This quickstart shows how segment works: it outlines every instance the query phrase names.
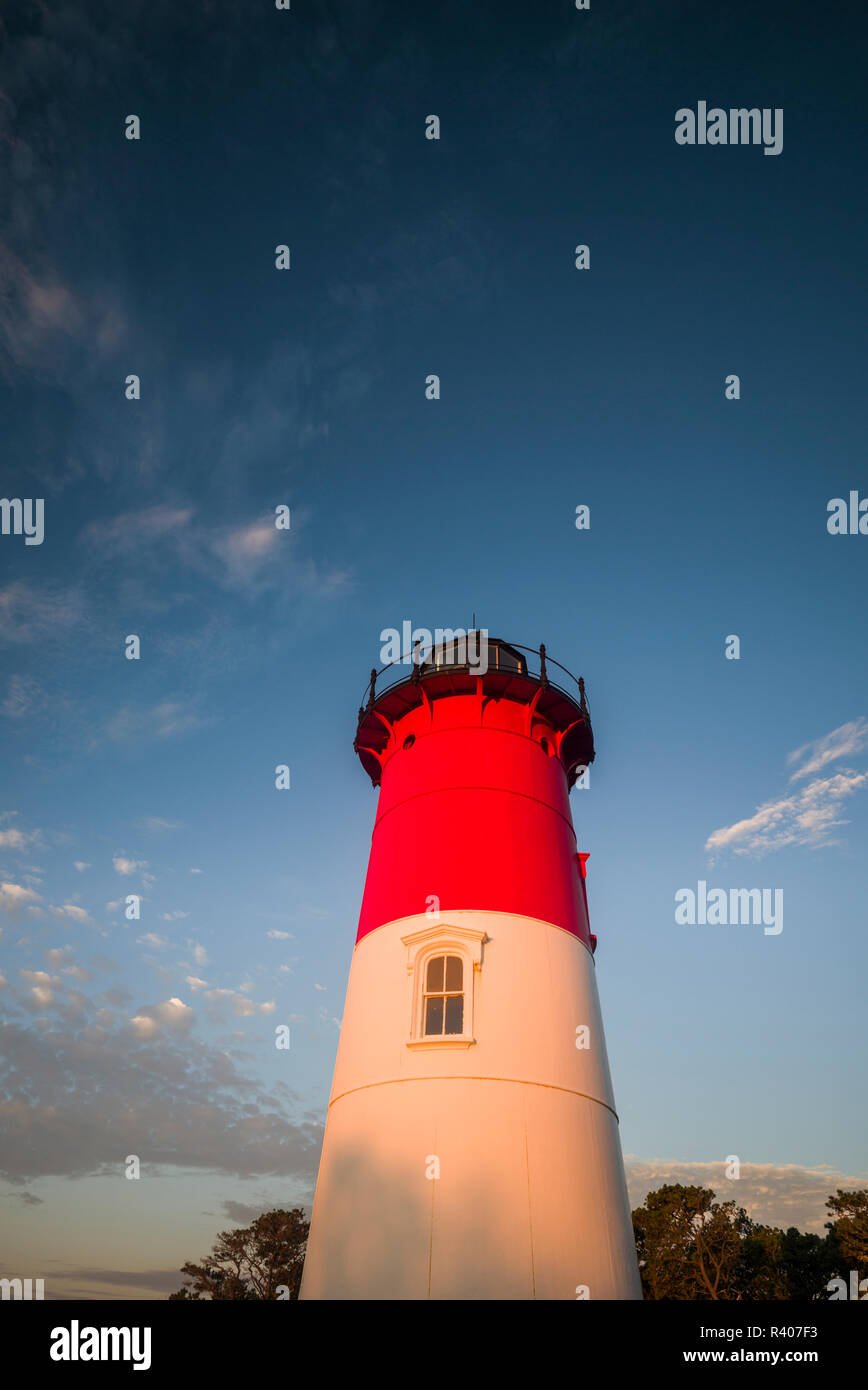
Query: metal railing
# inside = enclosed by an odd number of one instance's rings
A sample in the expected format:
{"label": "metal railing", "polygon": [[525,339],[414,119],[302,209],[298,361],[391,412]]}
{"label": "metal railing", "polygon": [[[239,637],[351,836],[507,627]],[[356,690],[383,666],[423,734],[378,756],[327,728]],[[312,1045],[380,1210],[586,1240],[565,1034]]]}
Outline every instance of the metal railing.
{"label": "metal railing", "polygon": [[[372,668],[359,711],[359,721],[372,708],[376,699],[408,682],[415,684],[429,676],[448,671],[469,671],[478,669],[479,662],[471,664],[468,660],[452,662],[446,661],[422,660],[422,652],[418,643],[412,651],[379,668]],[[507,674],[538,680],[543,687],[556,689],[573,701],[576,697],[571,690],[550,680],[548,674],[548,666],[553,666],[566,675],[578,691],[578,702],[583,716],[590,721],[590,713],[585,691],[584,679],[573,675],[567,668],[547,655],[545,644],[535,648],[497,638],[486,638],[490,654],[492,649],[526,653],[537,658],[538,668],[535,672],[525,660],[524,670],[488,665],[487,670],[497,669]],[[410,671],[377,690],[377,681],[385,672],[408,667]],[[455,638],[449,645],[457,645],[468,639]],[[433,644],[428,655],[433,657],[435,650]]]}

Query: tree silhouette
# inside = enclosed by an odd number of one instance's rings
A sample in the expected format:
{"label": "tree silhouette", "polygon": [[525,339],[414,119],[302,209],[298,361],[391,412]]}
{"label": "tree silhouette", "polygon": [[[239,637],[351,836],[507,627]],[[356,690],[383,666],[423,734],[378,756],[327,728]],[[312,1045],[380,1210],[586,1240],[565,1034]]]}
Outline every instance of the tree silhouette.
{"label": "tree silhouette", "polygon": [[712,1189],[672,1184],[649,1193],[644,1204],[632,1213],[644,1296],[648,1299],[697,1300],[827,1300],[827,1283],[836,1272],[843,1250],[858,1268],[858,1257],[868,1264],[868,1192],[840,1192],[826,1203],[839,1219],[829,1225],[829,1237],[803,1233],[791,1226],[787,1231],[753,1222],[734,1201],[718,1202]]}
{"label": "tree silhouette", "polygon": [[170,1301],[209,1301],[292,1299],[298,1298],[309,1226],[300,1208],[290,1210],[276,1209],[263,1214],[247,1227],[219,1233],[211,1252],[200,1264],[188,1263],[181,1268],[188,1282],[169,1297]]}
{"label": "tree silhouette", "polygon": [[[827,1285],[832,1276],[849,1267],[868,1274],[868,1190],[838,1191],[825,1202],[834,1219],[826,1223],[827,1237],[755,1223],[734,1201],[718,1202],[712,1189],[668,1183],[651,1192],[632,1216],[644,1298],[670,1300],[823,1300],[828,1298]],[[265,1212],[247,1227],[219,1233],[210,1253],[199,1264],[187,1263],[181,1268],[187,1282],[168,1298],[176,1301],[298,1299],[309,1227],[301,1208]]]}
{"label": "tree silhouette", "polygon": [[828,1197],[826,1204],[835,1219],[825,1224],[836,1254],[837,1274],[845,1267],[859,1271],[860,1275],[868,1276],[868,1189],[848,1191],[838,1189],[835,1195]]}

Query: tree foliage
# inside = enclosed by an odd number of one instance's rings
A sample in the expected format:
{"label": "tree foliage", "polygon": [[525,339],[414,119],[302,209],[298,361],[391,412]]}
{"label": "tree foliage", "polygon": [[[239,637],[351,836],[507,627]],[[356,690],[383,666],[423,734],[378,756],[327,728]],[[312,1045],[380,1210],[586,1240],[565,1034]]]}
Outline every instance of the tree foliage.
{"label": "tree foliage", "polygon": [[[645,1299],[692,1300],[773,1300],[811,1301],[828,1298],[828,1281],[852,1269],[868,1276],[868,1189],[836,1192],[826,1204],[833,1219],[826,1223],[827,1236],[757,1224],[733,1201],[719,1202],[711,1189],[669,1183],[651,1192],[632,1217]],[[185,1285],[169,1298],[176,1301],[298,1299],[309,1226],[300,1208],[265,1212],[247,1227],[219,1233],[210,1253],[198,1264],[184,1264]]]}
{"label": "tree foliage", "polygon": [[671,1184],[648,1194],[644,1204],[632,1213],[644,1295],[646,1299],[695,1300],[822,1300],[828,1298],[827,1284],[840,1262],[836,1233],[843,1223],[848,1249],[863,1249],[868,1217],[868,1193],[840,1193],[827,1204],[839,1215],[838,1223],[830,1223],[829,1237],[803,1233],[792,1226],[786,1231],[754,1222],[734,1201],[719,1202],[711,1189]]}
{"label": "tree foliage", "polygon": [[835,1195],[828,1197],[826,1204],[835,1219],[825,1224],[837,1253],[839,1265],[859,1271],[868,1277],[868,1189],[848,1191],[838,1189]]}
{"label": "tree foliage", "polygon": [[181,1268],[187,1282],[169,1300],[186,1301],[261,1300],[283,1298],[298,1299],[309,1225],[300,1208],[290,1210],[276,1209],[263,1214],[247,1227],[219,1233],[211,1252],[199,1264],[187,1263]]}

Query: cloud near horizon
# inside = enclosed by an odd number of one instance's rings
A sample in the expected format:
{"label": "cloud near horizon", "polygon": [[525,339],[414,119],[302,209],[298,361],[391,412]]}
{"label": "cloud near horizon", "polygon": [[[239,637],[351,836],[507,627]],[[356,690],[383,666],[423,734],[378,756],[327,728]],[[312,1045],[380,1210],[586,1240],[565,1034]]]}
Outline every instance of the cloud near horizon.
{"label": "cloud near horizon", "polygon": [[[0,1026],[0,1125],[5,1133],[0,1177],[18,1187],[45,1176],[80,1177],[118,1172],[118,1152],[137,1152],[153,1173],[162,1168],[196,1169],[240,1177],[267,1175],[299,1178],[309,1183],[316,1168],[323,1127],[309,1118],[292,1117],[296,1095],[283,1083],[267,1088],[239,1070],[231,1055],[187,1036],[191,1010],[174,998],[160,1005],[138,1009],[140,1039],[130,1046],[130,1029],[121,1027],[106,1008],[76,1033],[66,1025],[29,1027],[10,1021]],[[86,1018],[87,1000],[80,1005]]]}
{"label": "cloud near horizon", "polygon": [[827,1165],[808,1167],[796,1164],[741,1163],[739,1179],[727,1179],[725,1161],[697,1162],[679,1160],[642,1159],[632,1154],[624,1157],[631,1209],[641,1205],[649,1193],[668,1183],[712,1187],[720,1201],[733,1200],[758,1222],[783,1228],[794,1226],[803,1231],[822,1235],[829,1216],[825,1206],[826,1199],[840,1188],[847,1190],[868,1188],[868,1173],[858,1176],[846,1175]]}

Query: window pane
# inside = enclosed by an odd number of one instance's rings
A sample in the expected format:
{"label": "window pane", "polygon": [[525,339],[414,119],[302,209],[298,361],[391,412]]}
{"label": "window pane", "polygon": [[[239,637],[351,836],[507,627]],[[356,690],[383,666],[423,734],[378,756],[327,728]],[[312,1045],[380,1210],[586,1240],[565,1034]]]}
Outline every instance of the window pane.
{"label": "window pane", "polygon": [[435,992],[443,989],[444,971],[445,957],[440,956],[434,958],[429,962],[427,972],[427,992]]}
{"label": "window pane", "polygon": [[444,1001],[442,997],[436,997],[426,1000],[426,1011],[425,1034],[443,1034]]}
{"label": "window pane", "polygon": [[462,961],[459,957],[449,956],[446,959],[446,980],[445,989],[448,991],[460,991],[462,988],[462,980],[463,974]]}
{"label": "window pane", "polygon": [[446,998],[445,1025],[445,1034],[461,1034],[463,1030],[463,995],[457,995]]}

